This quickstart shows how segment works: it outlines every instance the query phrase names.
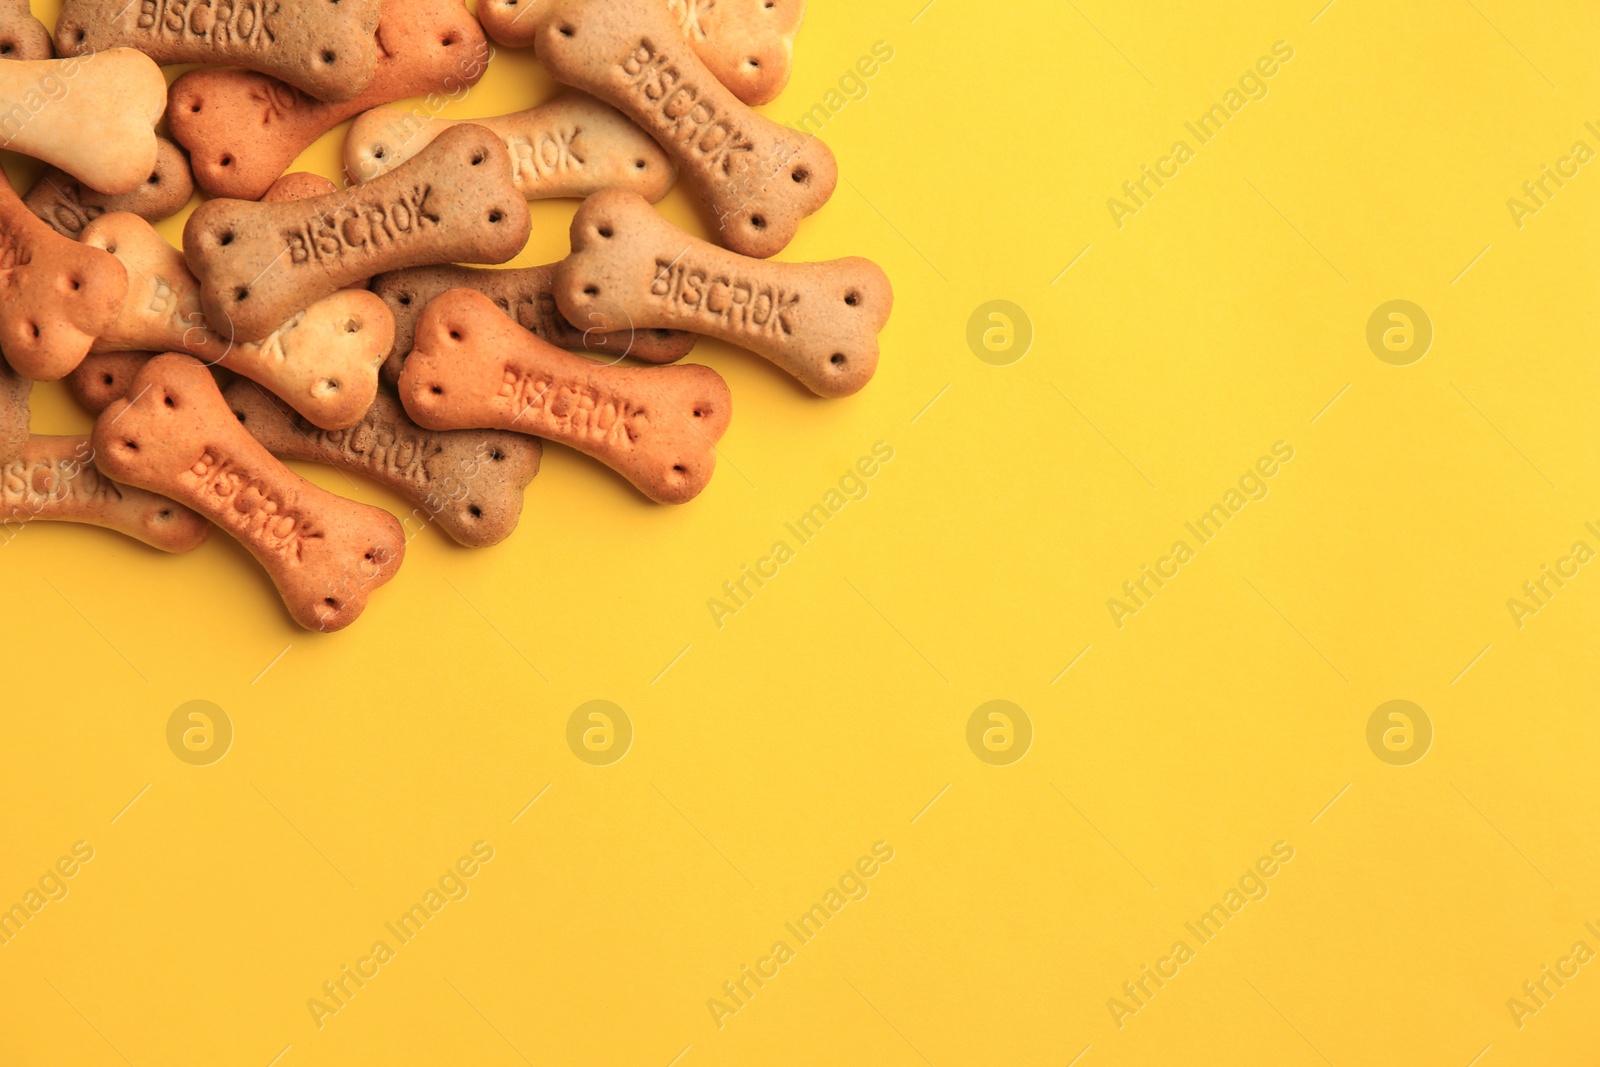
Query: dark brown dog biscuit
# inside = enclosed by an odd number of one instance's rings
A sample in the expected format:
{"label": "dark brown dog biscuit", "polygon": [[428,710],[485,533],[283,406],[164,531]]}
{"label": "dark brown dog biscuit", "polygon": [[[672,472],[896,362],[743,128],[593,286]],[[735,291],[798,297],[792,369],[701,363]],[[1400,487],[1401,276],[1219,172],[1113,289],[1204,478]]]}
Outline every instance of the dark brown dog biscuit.
{"label": "dark brown dog biscuit", "polygon": [[496,269],[449,265],[410,268],[377,276],[372,281],[372,291],[383,299],[395,316],[395,343],[382,369],[383,380],[392,386],[397,383],[406,358],[412,349],[416,323],[426,305],[437,296],[453,288],[470,288],[483,293],[523,328],[559,348],[614,359],[629,357],[653,364],[675,363],[693,348],[697,336],[683,331],[658,329],[625,329],[612,333],[575,327],[559,314],[552,293],[557,263],[533,267]]}
{"label": "dark brown dog biscuit", "polygon": [[540,27],[536,46],[538,58],[557,79],[591,93],[632,117],[661,144],[715,220],[720,242],[744,255],[766,258],[786,247],[802,219],[818,210],[830,198],[837,182],[837,164],[823,142],[772,122],[739,101],[698,59],[660,0],[555,0]]}
{"label": "dark brown dog biscuit", "polygon": [[105,213],[122,211],[134,213],[151,222],[169,217],[183,208],[194,194],[194,184],[184,152],[171,141],[158,136],[156,165],[147,180],[129,193],[110,195],[99,193],[57,168],[47,168],[24,199],[29,209],[64,236],[77,239],[87,224]]}
{"label": "dark brown dog biscuit", "polygon": [[62,236],[27,209],[8,182],[0,179],[0,347],[13,369],[31,379],[41,381],[59,380],[77,366],[96,337],[115,319],[129,289],[126,271],[112,255]]}
{"label": "dark brown dog biscuit", "polygon": [[345,100],[367,88],[376,73],[377,53],[374,35],[380,12],[378,0],[140,0],[64,0],[53,39],[61,56],[83,55],[116,47],[135,47],[161,64],[204,63],[236,66],[272,75],[322,100]]}
{"label": "dark brown dog biscuit", "polygon": [[27,0],[0,0],[0,59],[15,60],[39,60],[54,58],[50,32],[40,20],[34,16]]}
{"label": "dark brown dog biscuit", "polygon": [[0,466],[0,544],[10,540],[21,525],[34,521],[61,521],[90,524],[116,531],[172,554],[191,550],[204,542],[213,526],[198,514],[163,496],[136,487],[116,483],[93,466],[93,448],[88,436],[34,436],[28,438],[20,454]]}
{"label": "dark brown dog biscuit", "polygon": [[4,359],[0,357],[0,462],[8,461],[20,452],[30,433],[30,397],[33,383],[13,370]]}
{"label": "dark brown dog biscuit", "polygon": [[630,322],[636,326],[684,329],[715,337],[764,356],[821,396],[836,397],[857,392],[874,375],[880,353],[877,338],[892,311],[893,289],[881,268],[859,256],[819,263],[790,263],[749,259],[686,234],[662,218],[648,203],[631,194],[611,190],[588,199],[575,215],[571,229],[572,254],[557,267],[554,296],[563,314],[606,330]]}
{"label": "dark brown dog biscuit", "polygon": [[520,252],[530,232],[529,210],[511,182],[506,145],[488,129],[468,124],[452,127],[405,165],[361,187],[307,201],[273,204],[213,199],[190,216],[183,237],[189,265],[200,281],[205,319],[215,328],[247,341],[263,336],[296,311],[344,286],[382,271],[449,261],[504,262]]}
{"label": "dark brown dog biscuit", "polygon": [[679,504],[695,497],[709,481],[715,467],[716,445],[731,419],[731,394],[718,373],[704,366],[630,367],[606,365],[556,349],[515,324],[481,293],[460,288],[432,300],[417,325],[415,348],[402,374],[399,391],[408,413],[418,424],[431,429],[495,428],[527,433],[566,444],[614,468],[654,501]]}
{"label": "dark brown dog biscuit", "polygon": [[112,403],[97,419],[92,438],[96,464],[114,479],[169,496],[199,512],[241,542],[268,571],[295,621],[309,629],[337,631],[355,620],[365,608],[370,593],[390,580],[402,562],[406,542],[398,522],[386,512],[327,492],[290,471],[240,425],[203,365],[189,356],[166,353],[147,362],[134,381],[129,397]]}
{"label": "dark brown dog biscuit", "polygon": [[524,490],[538,472],[542,451],[540,441],[520,434],[493,430],[428,431],[410,420],[399,401],[381,390],[362,421],[345,430],[324,431],[298,416],[279,399],[249,381],[238,381],[223,394],[236,416],[252,435],[279,458],[327,463],[369,476],[417,506],[405,524],[437,522],[450,537],[467,547],[486,547],[501,542],[513,532],[522,511]]}
{"label": "dark brown dog biscuit", "polygon": [[449,100],[475,84],[485,71],[490,54],[482,29],[460,0],[383,0],[383,10],[375,36],[379,49],[378,73],[364,92],[338,104],[319,101],[269,76],[240,70],[196,70],[182,75],[170,88],[167,116],[174,138],[189,150],[197,184],[212,196],[257,200],[303,149],[334,126],[366,110],[410,96],[427,95],[433,100]]}

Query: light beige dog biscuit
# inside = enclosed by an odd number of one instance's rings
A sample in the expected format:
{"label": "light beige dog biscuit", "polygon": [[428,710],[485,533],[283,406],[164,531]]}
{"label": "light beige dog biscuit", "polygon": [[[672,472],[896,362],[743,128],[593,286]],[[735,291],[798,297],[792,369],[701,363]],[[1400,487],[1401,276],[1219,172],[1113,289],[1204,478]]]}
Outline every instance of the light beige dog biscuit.
{"label": "light beige dog biscuit", "polygon": [[13,370],[4,358],[0,356],[0,462],[5,462],[19,454],[27,440],[30,432],[31,415],[29,402],[33,383]]}
{"label": "light beige dog biscuit", "polygon": [[447,261],[504,262],[520,252],[530,233],[530,217],[524,201],[511,184],[508,153],[500,139],[484,127],[465,124],[450,128],[409,162],[368,184],[336,194],[296,203],[263,204],[226,200],[207,201],[190,216],[183,236],[188,262],[200,282],[206,321],[245,340],[260,338],[296,311],[343,286],[386,270]]}
{"label": "light beige dog biscuit", "polygon": [[100,332],[114,319],[127,294],[127,273],[112,255],[61,236],[31,212],[16,195],[8,181],[0,180],[0,349],[15,370],[34,381],[58,380],[76,367]]}
{"label": "light beige dog biscuit", "polygon": [[133,384],[130,397],[111,404],[97,420],[92,438],[98,467],[117,480],[166,495],[198,511],[242,543],[268,571],[296,622],[309,629],[337,631],[355,620],[365,608],[370,593],[390,580],[402,562],[406,542],[398,522],[385,511],[334,495],[301,478],[278,461],[240,425],[205,368],[191,357],[166,353],[147,362]]}
{"label": "light beige dog biscuit", "polygon": [[416,323],[428,302],[453,288],[471,288],[483,293],[521,326],[554,346],[613,360],[628,357],[651,363],[671,363],[689,353],[698,337],[683,331],[656,329],[626,329],[615,332],[579,328],[568,322],[558,311],[552,293],[557,263],[533,267],[490,269],[453,265],[418,267],[382,274],[372,280],[372,291],[384,300],[395,317],[395,343],[381,371],[385,383],[396,384],[413,344]]}
{"label": "light beige dog biscuit", "polygon": [[82,242],[114,253],[129,273],[129,295],[118,317],[95,342],[95,351],[182,351],[267,385],[318,426],[337,429],[356,422],[370,405],[377,388],[378,370],[393,344],[393,317],[381,299],[362,289],[335,292],[291,316],[258,342],[234,342],[209,328],[200,307],[200,289],[181,254],[137,216],[121,213],[104,216],[85,229]]}
{"label": "light beige dog biscuit", "polygon": [[64,0],[54,35],[58,55],[82,55],[121,46],[139,49],[160,64],[204,63],[237,66],[269,74],[324,100],[344,100],[364,90],[376,74],[377,50],[373,35],[379,19],[379,0],[74,0]]}
{"label": "light beige dog biscuit", "polygon": [[13,60],[38,60],[54,58],[50,31],[33,14],[27,0],[0,0],[0,59]]}
{"label": "light beige dog biscuit", "polygon": [[877,336],[887,321],[893,304],[892,287],[881,269],[859,256],[819,263],[786,263],[748,259],[686,234],[666,221],[640,197],[611,190],[588,199],[575,215],[571,230],[572,255],[558,266],[553,295],[564,315],[578,322],[591,317],[598,329],[616,328],[619,308],[635,326],[690,330],[718,338],[764,356],[821,396],[838,397],[856,392],[874,375],[879,355]]}
{"label": "light beige dog biscuit", "polygon": [[776,124],[746,107],[706,69],[684,40],[659,0],[556,0],[538,33],[537,57],[558,80],[584,90],[617,107],[648,131],[674,159],[682,176],[714,217],[722,244],[745,255],[766,258],[783,249],[793,237],[801,220],[819,209],[831,196],[837,180],[837,164],[824,143]]}
{"label": "light beige dog biscuit", "polygon": [[89,56],[0,64],[0,114],[8,117],[0,130],[0,146],[37,158],[77,177],[94,190],[110,195],[129,193],[150,177],[158,160],[154,126],[165,108],[167,88],[159,67],[149,57],[131,48],[119,48]]}
{"label": "light beige dog biscuit", "polygon": [[85,225],[107,212],[129,211],[149,221],[157,221],[171,216],[183,208],[193,195],[194,185],[185,156],[178,146],[165,138],[157,137],[157,163],[148,178],[131,192],[114,196],[99,193],[57,168],[47,168],[23,201],[29,209],[64,236],[77,240]]}
{"label": "light beige dog biscuit", "polygon": [[482,29],[460,0],[383,0],[383,12],[375,36],[380,52],[377,75],[365,91],[345,102],[321,102],[269,76],[240,70],[214,69],[190,71],[175,81],[169,94],[168,121],[175,139],[189,150],[197,183],[210,195],[253,200],[259,198],[302,150],[339,123],[373,107],[411,96],[426,95],[432,109],[461,97],[484,74],[490,54]]}
{"label": "light beige dog biscuit", "polygon": [[[493,131],[504,140],[510,154],[512,182],[527,200],[585,196],[604,188],[627,188],[654,202],[666,195],[674,178],[674,167],[658,144],[615,109],[581,93],[566,93],[547,103],[509,115],[469,120]],[[345,141],[344,165],[353,182],[368,182],[411,158],[457,121],[423,116],[399,109],[379,108],[365,113],[354,121]]]}
{"label": "light beige dog biscuit", "polygon": [[654,501],[680,504],[696,496],[707,484],[715,468],[716,446],[731,419],[731,396],[724,380],[710,368],[693,365],[642,368],[604,365],[557,349],[513,323],[483,294],[464,289],[448,292],[430,303],[418,323],[415,347],[401,376],[399,393],[411,418],[424,427],[441,430],[480,427],[513,430],[564,443],[614,468]]}
{"label": "light beige dog biscuit", "polygon": [[[743,102],[755,107],[773,101],[787,84],[792,66],[793,41],[805,14],[804,0],[656,0],[664,4],[691,47],[707,68]],[[531,46],[552,4],[547,0],[480,0],[478,14],[489,36],[502,45],[517,48]]]}
{"label": "light beige dog biscuit", "polygon": [[189,552],[207,539],[212,524],[188,508],[155,493],[113,481],[94,467],[92,442],[88,436],[33,436],[29,438],[18,457],[0,465],[0,544],[15,536],[18,526],[33,521],[63,521],[95,525],[124,534],[168,553]]}
{"label": "light beige dog biscuit", "polygon": [[486,547],[501,542],[514,531],[523,508],[523,490],[538,472],[543,448],[538,440],[515,433],[489,430],[428,431],[410,421],[400,402],[382,391],[359,423],[345,430],[325,431],[296,416],[283,402],[251,382],[239,381],[223,393],[235,415],[250,433],[279,458],[327,463],[369,476],[417,506],[405,524],[437,522],[450,537],[467,547]]}

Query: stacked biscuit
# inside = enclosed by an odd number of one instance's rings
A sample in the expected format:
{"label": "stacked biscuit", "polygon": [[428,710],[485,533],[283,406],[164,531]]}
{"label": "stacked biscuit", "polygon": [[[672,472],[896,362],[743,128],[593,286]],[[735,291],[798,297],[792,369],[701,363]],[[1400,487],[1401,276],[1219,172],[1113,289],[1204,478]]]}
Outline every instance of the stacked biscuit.
{"label": "stacked biscuit", "polygon": [[[837,164],[827,148],[754,112],[785,85],[804,0],[480,0],[481,23],[454,0],[65,0],[53,39],[18,0],[0,0],[0,104],[0,137],[51,165],[25,199],[0,186],[0,524],[55,519],[99,523],[174,553],[198,546],[214,524],[239,539],[269,573],[297,623],[326,632],[347,626],[400,567],[408,536],[393,514],[326,492],[284,467],[284,458],[335,463],[386,484],[462,545],[492,546],[513,532],[547,438],[614,468],[654,502],[684,503],[707,486],[732,409],[728,385],[711,367],[674,364],[705,334],[761,354],[822,397],[848,396],[870,380],[893,295],[884,272],[863,258],[804,264],[769,262],[834,192]],[[568,91],[529,111],[462,122],[386,105],[410,96],[465,93],[490,62],[485,32],[505,46],[529,47]],[[521,253],[530,233],[529,199],[580,197],[566,260],[537,268],[491,269]],[[29,436],[30,382],[64,379],[98,419],[90,437]],[[284,169],[312,141],[348,118],[346,186]],[[651,207],[681,178],[704,206],[718,244],[685,234]],[[206,195],[174,249],[149,224],[181,210],[197,185]],[[187,72],[168,89],[157,63],[223,64]],[[175,144],[154,132],[163,114]]]}

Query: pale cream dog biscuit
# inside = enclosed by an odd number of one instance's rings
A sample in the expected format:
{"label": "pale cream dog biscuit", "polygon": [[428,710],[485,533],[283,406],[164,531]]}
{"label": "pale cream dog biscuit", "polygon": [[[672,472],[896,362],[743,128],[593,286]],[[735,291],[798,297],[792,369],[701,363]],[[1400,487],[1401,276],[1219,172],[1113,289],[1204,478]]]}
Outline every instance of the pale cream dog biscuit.
{"label": "pale cream dog biscuit", "polygon": [[[893,290],[884,272],[869,260],[853,257],[819,263],[785,263],[745,258],[682,232],[633,194],[610,191],[589,198],[574,217],[571,229],[572,255],[558,266],[553,295],[563,314],[577,322],[591,317],[598,329],[611,329],[624,324],[692,330],[761,354],[821,396],[836,397],[858,392],[873,375],[880,355],[877,338],[892,310]],[[620,323],[618,309],[628,318]]]}
{"label": "pale cream dog biscuit", "polygon": [[[664,4],[701,61],[743,102],[755,107],[773,101],[787,84],[792,66],[793,41],[805,14],[804,0],[656,0]],[[498,43],[515,48],[531,46],[552,4],[547,0],[480,0],[478,12],[487,34]]]}
{"label": "pale cream dog biscuit", "polygon": [[185,156],[177,144],[158,136],[156,164],[148,178],[131,192],[115,195],[101,194],[57,168],[47,168],[24,199],[27,207],[63,236],[77,239],[85,225],[107,212],[127,211],[153,222],[169,217],[183,208],[193,195],[194,185]]}
{"label": "pale cream dog biscuit", "polygon": [[0,180],[0,348],[14,370],[35,381],[59,380],[77,366],[98,334],[116,317],[129,288],[125,269],[113,256],[60,235],[31,212],[17,196],[8,181]]}
{"label": "pale cream dog biscuit", "polygon": [[298,417],[282,401],[249,381],[238,381],[223,394],[244,427],[278,458],[326,463],[369,476],[417,506],[406,522],[437,523],[454,540],[469,547],[486,547],[501,542],[514,531],[523,508],[524,487],[537,475],[543,450],[539,440],[511,432],[487,430],[430,431],[418,426],[407,416],[400,402],[382,391],[359,423],[345,430],[325,431]]}
{"label": "pale cream dog biscuit", "polygon": [[37,60],[54,58],[50,31],[33,14],[27,0],[0,0],[0,59],[13,60]]}
{"label": "pale cream dog biscuit", "polygon": [[147,56],[131,48],[118,48],[84,57],[0,63],[0,146],[47,162],[75,176],[97,192],[114,195],[131,192],[150,177],[157,163],[157,141],[153,126],[165,109],[167,88],[159,67]]}
{"label": "pale cream dog biscuit", "polygon": [[395,319],[395,342],[381,371],[384,383],[397,384],[405,359],[412,349],[416,322],[430,300],[453,288],[471,288],[483,293],[519,325],[558,348],[614,359],[629,357],[650,363],[671,363],[687,354],[694,346],[696,335],[682,331],[658,329],[625,329],[613,332],[577,328],[559,313],[552,292],[557,264],[518,268],[476,268],[451,264],[411,268],[379,275],[372,280],[372,291],[386,302]]}
{"label": "pale cream dog biscuit", "polygon": [[0,462],[6,462],[20,453],[29,436],[31,419],[30,398],[33,383],[13,370],[4,358],[0,356]]}
{"label": "pale cream dog biscuit", "polygon": [[128,272],[129,295],[119,315],[93,344],[96,351],[182,351],[262,383],[276,392],[317,425],[332,429],[347,426],[362,418],[377,389],[378,370],[393,344],[393,316],[381,299],[363,290],[347,290],[328,295],[286,320],[259,342],[234,342],[210,329],[201,311],[199,287],[181,254],[136,215],[117,213],[101,217],[84,230],[83,244],[103,248],[117,256]]}
{"label": "pale cream dog biscuit", "polygon": [[511,183],[508,153],[503,142],[484,127],[467,124],[451,127],[406,164],[364,186],[303,202],[265,204],[228,200],[209,200],[190,216],[183,236],[189,265],[199,279],[205,319],[221,332],[231,327],[239,339],[259,339],[294,312],[343,286],[386,270],[450,261],[503,262],[520,252],[531,230],[528,208]]}
{"label": "pale cream dog biscuit", "polygon": [[337,631],[355,620],[365,608],[370,593],[390,580],[402,562],[406,542],[399,524],[389,513],[327,492],[290,471],[239,424],[203,364],[185,355],[165,354],[149,360],[133,383],[129,398],[116,401],[98,417],[92,438],[97,466],[117,480],[166,495],[198,511],[242,543],[267,570],[295,621],[310,630]]}
{"label": "pale cream dog biscuit", "polygon": [[381,12],[377,0],[82,0],[64,0],[53,39],[61,56],[81,55],[123,46],[139,49],[160,64],[204,63],[237,66],[269,74],[324,100],[345,100],[366,88],[376,74],[377,50],[373,35]]}
{"label": "pale cream dog biscuit", "polygon": [[[527,200],[585,196],[604,188],[627,188],[654,202],[662,198],[672,186],[675,168],[658,145],[616,109],[582,93],[568,92],[542,105],[509,115],[468,120],[493,131],[504,140],[510,154],[512,182]],[[353,182],[369,182],[411,158],[457,121],[421,116],[401,109],[377,108],[355,119],[346,137],[343,163]]]}
{"label": "pale cream dog biscuit", "polygon": [[555,0],[538,33],[537,57],[558,80],[584,90],[617,107],[649,132],[677,163],[680,174],[711,213],[723,244],[745,255],[767,258],[792,241],[801,219],[817,211],[831,196],[837,181],[836,160],[823,142],[779,125],[751,110],[716,79],[687,45],[660,0]]}
{"label": "pale cream dog biscuit", "polygon": [[460,0],[383,0],[383,12],[375,36],[380,52],[377,75],[365,91],[345,102],[321,102],[271,77],[253,72],[219,69],[190,71],[172,84],[167,118],[174,137],[191,152],[191,163],[197,183],[210,195],[253,200],[259,198],[302,150],[339,123],[373,107],[411,96],[426,95],[431,110],[461,96],[483,76],[490,54],[482,29]]}
{"label": "pale cream dog biscuit", "polygon": [[29,437],[19,456],[0,466],[0,529],[13,537],[17,526],[31,521],[62,521],[89,524],[113,530],[169,553],[187,552],[205,542],[212,524],[188,508],[156,493],[112,481],[93,465],[93,448],[88,436],[33,436]]}
{"label": "pale cream dog biscuit", "polygon": [[415,347],[402,373],[399,391],[408,413],[420,426],[440,430],[480,427],[513,430],[566,444],[610,466],[657,503],[682,503],[696,496],[709,481],[715,467],[716,447],[731,419],[731,394],[718,373],[704,366],[628,367],[601,364],[557,349],[516,325],[483,294],[462,288],[432,300],[418,323]]}

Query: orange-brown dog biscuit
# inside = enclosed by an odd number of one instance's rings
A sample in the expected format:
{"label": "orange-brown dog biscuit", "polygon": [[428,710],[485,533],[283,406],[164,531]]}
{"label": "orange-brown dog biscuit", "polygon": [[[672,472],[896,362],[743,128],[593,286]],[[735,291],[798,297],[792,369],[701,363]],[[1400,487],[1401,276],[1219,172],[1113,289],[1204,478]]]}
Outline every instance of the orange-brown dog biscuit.
{"label": "orange-brown dog biscuit", "polygon": [[85,229],[82,242],[114,253],[127,269],[130,293],[118,317],[94,343],[95,351],[181,351],[249,377],[273,389],[316,424],[333,429],[353,424],[367,410],[377,389],[378,369],[393,344],[393,318],[383,301],[365,290],[347,290],[328,295],[289,317],[260,342],[234,342],[209,329],[201,311],[199,288],[183,257],[144,221],[125,212],[103,216]]}
{"label": "orange-brown dog biscuit", "polygon": [[27,0],[0,0],[0,59],[13,60],[39,60],[54,58],[50,31],[33,14]]}
{"label": "orange-brown dog biscuit", "polygon": [[576,214],[571,228],[572,255],[558,266],[553,294],[563,314],[577,322],[591,318],[597,328],[610,329],[623,325],[684,329],[712,336],[763,355],[821,396],[836,397],[855,393],[874,375],[879,355],[877,337],[892,310],[893,292],[886,274],[871,261],[855,257],[819,263],[786,263],[749,259],[688,235],[665,220],[640,197],[611,190],[589,198]]}
{"label": "orange-brown dog biscuit", "polygon": [[0,349],[15,370],[34,381],[59,380],[77,366],[94,340],[116,316],[127,293],[128,281],[124,267],[104,251],[82,245],[59,234],[27,209],[7,181],[0,180]]}
{"label": "orange-brown dog biscuit", "polygon": [[251,200],[258,199],[303,149],[339,123],[373,107],[420,94],[441,106],[476,83],[486,68],[490,53],[481,28],[460,0],[385,0],[375,38],[379,47],[378,73],[364,92],[339,103],[324,103],[264,74],[235,70],[196,70],[181,76],[171,87],[167,114],[173,137],[189,150],[197,183],[210,195]]}
{"label": "orange-brown dog biscuit", "polygon": [[453,288],[469,288],[484,293],[507,315],[528,331],[559,348],[615,359],[629,357],[654,364],[671,363],[689,353],[698,337],[683,331],[656,329],[626,329],[611,333],[575,327],[559,314],[552,293],[557,263],[533,267],[492,269],[445,265],[410,268],[380,275],[372,280],[372,291],[384,300],[395,317],[395,342],[381,372],[385,383],[396,384],[413,344],[416,323],[426,305],[437,296]]}
{"label": "orange-brown dog biscuit", "polygon": [[115,479],[168,496],[195,509],[241,542],[268,571],[295,621],[309,629],[337,631],[355,620],[365,608],[370,593],[390,580],[402,562],[405,542],[399,523],[385,511],[331,494],[289,471],[238,423],[205,367],[188,355],[165,354],[148,361],[133,384],[129,399],[117,400],[98,417],[93,434],[96,464]]}
{"label": "orange-brown dog biscuit", "polygon": [[430,302],[417,326],[415,347],[402,373],[399,392],[408,413],[420,426],[440,430],[478,427],[514,430],[566,444],[614,468],[654,501],[679,504],[695,497],[709,481],[715,466],[716,446],[731,418],[731,395],[724,380],[710,368],[693,365],[641,368],[604,365],[557,349],[513,323],[488,298],[473,290],[453,290]]}
{"label": "orange-brown dog biscuit", "polygon": [[137,48],[161,64],[199,63],[233,65],[269,74],[324,100],[345,100],[366,88],[376,72],[377,50],[373,36],[380,14],[377,0],[218,0],[64,0],[53,39],[61,56],[82,55],[121,46]]}
{"label": "orange-brown dog biscuit", "polygon": [[130,192],[150,177],[157,160],[157,144],[153,127],[165,108],[167,88],[160,69],[150,58],[133,49],[119,48],[89,56],[0,64],[0,147],[33,156],[72,174],[96,191],[112,195]]}
{"label": "orange-brown dog biscuit", "polygon": [[261,338],[295,311],[347,284],[386,270],[448,261],[503,262],[520,252],[530,232],[529,210],[511,183],[507,150],[499,138],[483,127],[465,124],[449,129],[402,167],[353,190],[293,203],[265,204],[228,200],[209,200],[190,216],[183,236],[189,265],[199,279],[206,320],[219,330],[231,328],[239,339]]}
{"label": "orange-brown dog biscuit", "polygon": [[111,529],[168,553],[191,551],[206,540],[212,525],[193,511],[169,499],[143,489],[114,482],[94,467],[92,442],[88,436],[33,436],[29,437],[19,456],[0,466],[0,544],[15,536],[18,526],[33,521],[63,521],[89,524]]}
{"label": "orange-brown dog biscuit", "polygon": [[29,209],[64,236],[76,239],[89,222],[108,212],[122,211],[131,212],[149,221],[155,221],[169,217],[184,207],[193,195],[194,185],[185,156],[178,146],[165,138],[158,137],[156,164],[149,177],[131,192],[114,196],[99,193],[57,168],[47,168],[24,199]]}
{"label": "orange-brown dog biscuit", "polygon": [[[509,115],[468,120],[491,130],[504,140],[510,154],[512,181],[526,199],[585,196],[604,188],[627,188],[654,202],[666,195],[674,178],[674,167],[658,144],[614,108],[582,93],[569,92],[536,107]],[[344,166],[354,182],[368,182],[408,160],[457,121],[423,116],[402,109],[378,108],[363,114],[354,121],[345,141]]]}
{"label": "orange-brown dog biscuit", "polygon": [[417,506],[405,524],[436,522],[455,541],[470,547],[486,547],[501,542],[514,531],[523,508],[523,490],[538,472],[542,451],[539,440],[514,433],[488,430],[428,431],[412,422],[396,399],[381,391],[361,422],[345,430],[324,431],[296,416],[282,401],[251,382],[239,381],[223,393],[238,420],[278,458],[327,463],[367,475]]}
{"label": "orange-brown dog biscuit", "polygon": [[65,380],[71,393],[81,406],[92,415],[97,415],[113,402],[126,395],[129,386],[145,363],[158,353],[128,351],[124,352],[90,352]]}
{"label": "orange-brown dog biscuit", "polygon": [[292,202],[311,199],[336,192],[339,188],[332,180],[322,175],[310,172],[298,171],[284,174],[275,181],[260,198],[261,202],[270,203]]}
{"label": "orange-brown dog biscuit", "polygon": [[660,0],[555,0],[538,33],[537,57],[557,79],[598,96],[635,120],[665,148],[718,225],[720,242],[745,255],[766,258],[781,250],[795,236],[800,220],[816,211],[830,198],[837,180],[837,164],[823,142],[778,125],[751,110],[718,81],[689,48]]}
{"label": "orange-brown dog biscuit", "polygon": [[0,357],[0,462],[6,462],[20,453],[29,436],[31,417],[29,400],[33,383],[15,372],[4,359]]}

